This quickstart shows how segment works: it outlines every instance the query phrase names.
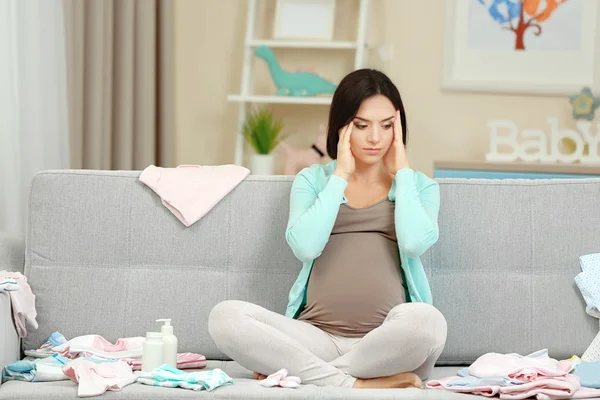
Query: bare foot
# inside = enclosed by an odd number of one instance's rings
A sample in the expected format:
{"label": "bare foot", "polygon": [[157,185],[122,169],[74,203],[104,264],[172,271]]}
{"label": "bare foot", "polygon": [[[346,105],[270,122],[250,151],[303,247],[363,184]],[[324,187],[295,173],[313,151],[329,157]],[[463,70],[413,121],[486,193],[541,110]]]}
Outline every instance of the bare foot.
{"label": "bare foot", "polygon": [[255,379],[260,380],[266,379],[267,377],[268,376],[264,375],[254,372],[253,375]]}
{"label": "bare foot", "polygon": [[355,388],[408,388],[413,387],[423,389],[423,384],[420,378],[415,374],[411,372],[408,372],[386,377],[367,379],[357,379],[353,386]]}

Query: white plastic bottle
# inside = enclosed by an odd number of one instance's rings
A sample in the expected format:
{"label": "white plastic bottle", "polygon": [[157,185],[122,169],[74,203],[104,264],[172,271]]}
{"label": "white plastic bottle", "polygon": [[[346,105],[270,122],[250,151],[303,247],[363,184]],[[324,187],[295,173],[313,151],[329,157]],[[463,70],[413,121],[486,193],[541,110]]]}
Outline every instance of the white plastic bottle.
{"label": "white plastic bottle", "polygon": [[173,333],[173,326],[170,325],[171,319],[158,319],[157,322],[165,322],[161,328],[162,340],[164,344],[163,351],[163,362],[177,369],[177,359],[178,341],[177,337]]}
{"label": "white plastic bottle", "polygon": [[158,332],[147,332],[145,341],[143,342],[142,353],[142,372],[149,372],[163,364],[164,350],[164,345],[162,339],[162,333]]}

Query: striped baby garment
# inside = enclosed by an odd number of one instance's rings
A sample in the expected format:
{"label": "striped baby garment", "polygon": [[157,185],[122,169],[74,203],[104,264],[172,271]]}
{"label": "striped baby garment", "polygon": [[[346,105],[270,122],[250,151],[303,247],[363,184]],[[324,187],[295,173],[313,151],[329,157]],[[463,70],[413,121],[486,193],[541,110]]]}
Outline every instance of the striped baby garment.
{"label": "striped baby garment", "polygon": [[223,385],[233,383],[233,379],[220,369],[216,368],[211,370],[194,372],[184,372],[172,367],[166,363],[161,366],[156,368],[149,372],[142,372],[138,374],[137,382],[143,384],[154,386],[169,387],[173,388],[178,387],[198,391],[202,390],[211,391]]}

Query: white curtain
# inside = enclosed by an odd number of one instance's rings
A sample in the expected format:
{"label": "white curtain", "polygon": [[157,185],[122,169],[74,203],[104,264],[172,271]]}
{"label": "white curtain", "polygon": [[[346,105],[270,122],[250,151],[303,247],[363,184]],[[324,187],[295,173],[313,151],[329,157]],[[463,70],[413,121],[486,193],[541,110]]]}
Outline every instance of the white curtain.
{"label": "white curtain", "polygon": [[0,0],[0,232],[22,236],[26,231],[30,183],[35,174],[41,170],[69,168],[69,142],[64,12],[62,0]]}

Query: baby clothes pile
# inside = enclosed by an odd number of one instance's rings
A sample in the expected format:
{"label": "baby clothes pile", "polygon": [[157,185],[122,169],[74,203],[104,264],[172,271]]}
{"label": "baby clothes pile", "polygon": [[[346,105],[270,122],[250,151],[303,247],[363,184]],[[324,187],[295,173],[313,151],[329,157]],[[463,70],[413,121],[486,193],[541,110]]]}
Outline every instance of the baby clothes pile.
{"label": "baby clothes pile", "polygon": [[184,372],[180,369],[199,369],[207,367],[206,358],[202,355],[188,352],[177,354],[177,369],[166,364],[148,373],[140,373],[142,352],[143,337],[120,338],[113,344],[100,335],[84,335],[68,340],[59,332],[54,332],[43,345],[36,349],[24,351],[27,357],[23,360],[12,363],[4,367],[2,373],[2,381],[15,380],[31,382],[43,382],[63,380],[70,380],[78,384],[78,397],[88,397],[100,395],[108,390],[115,391],[135,382],[157,386],[180,387],[196,390],[212,390],[222,385],[233,382],[222,370]]}
{"label": "baby clothes pile", "polygon": [[[147,373],[141,373],[142,365],[142,348],[145,338],[141,337],[120,338],[113,344],[100,335],[84,335],[68,340],[59,332],[53,332],[46,342],[36,349],[25,350],[25,359],[6,365],[2,370],[1,383],[11,380],[30,382],[45,382],[71,380],[77,384],[78,397],[88,397],[101,395],[107,391],[116,391],[135,382],[148,385],[212,391],[216,388],[234,381],[221,370],[185,372],[181,369],[201,369],[207,366],[206,358],[202,355],[188,352],[177,354],[177,368],[165,364]],[[19,337],[27,336],[26,323],[37,329],[35,298],[25,276],[18,272],[0,271],[0,292],[7,292],[10,297],[16,327]]]}
{"label": "baby clothes pile", "polygon": [[[26,350],[25,355],[32,359],[48,357],[54,354],[59,354],[70,359],[74,359],[80,357],[86,357],[98,360],[120,360],[125,362],[131,366],[134,371],[141,370],[142,363],[141,359],[144,337],[119,338],[115,344],[112,344],[103,337],[99,335],[88,335],[80,336],[68,341],[64,337],[60,332],[54,332],[45,343],[35,350]],[[206,359],[203,355],[187,352],[177,354],[177,368],[182,369],[193,369],[206,367]]]}
{"label": "baby clothes pile", "polygon": [[[539,400],[600,398],[600,375],[595,368],[595,375],[586,370],[598,367],[586,365],[577,357],[565,360],[558,361],[549,357],[547,348],[528,355],[489,353],[483,355],[468,367],[458,371],[457,375],[427,382],[428,388],[481,395],[489,397],[499,395],[499,399],[525,399],[534,397]],[[592,386],[583,386],[593,382]]]}

